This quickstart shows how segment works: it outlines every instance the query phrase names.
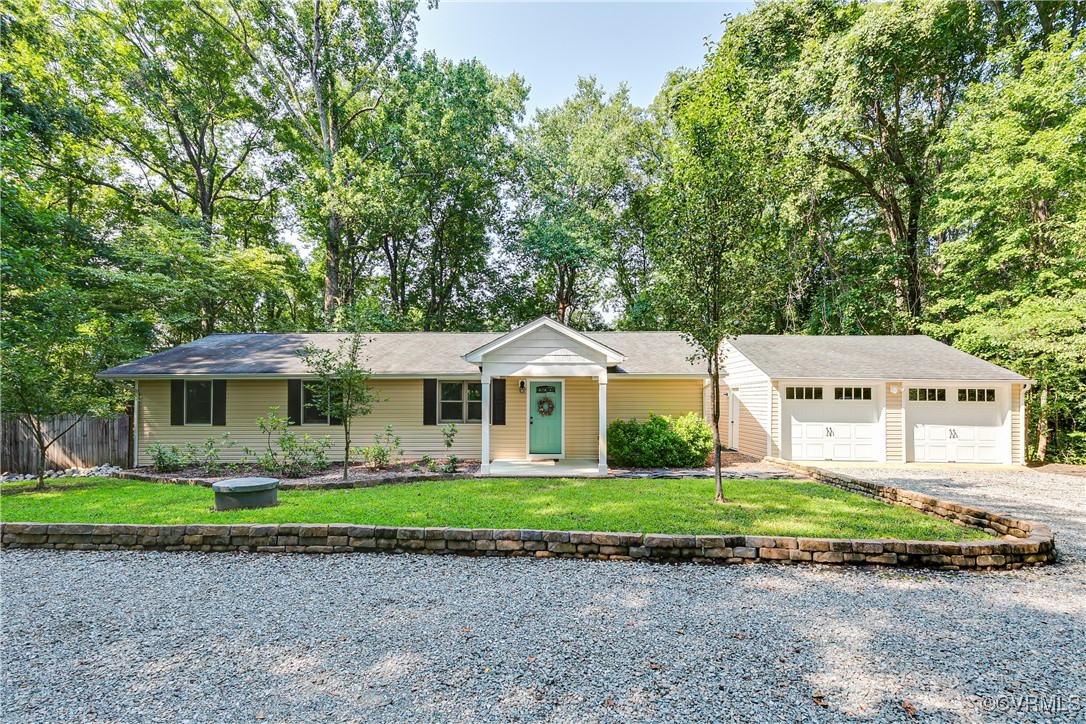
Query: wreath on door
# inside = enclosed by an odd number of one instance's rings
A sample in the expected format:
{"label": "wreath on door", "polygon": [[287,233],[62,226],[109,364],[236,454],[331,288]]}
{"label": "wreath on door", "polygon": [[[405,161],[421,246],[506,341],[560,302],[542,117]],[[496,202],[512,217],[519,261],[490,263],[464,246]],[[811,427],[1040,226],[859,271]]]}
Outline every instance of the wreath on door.
{"label": "wreath on door", "polygon": [[542,416],[549,416],[553,414],[555,409],[554,401],[549,397],[540,397],[537,401],[537,412]]}

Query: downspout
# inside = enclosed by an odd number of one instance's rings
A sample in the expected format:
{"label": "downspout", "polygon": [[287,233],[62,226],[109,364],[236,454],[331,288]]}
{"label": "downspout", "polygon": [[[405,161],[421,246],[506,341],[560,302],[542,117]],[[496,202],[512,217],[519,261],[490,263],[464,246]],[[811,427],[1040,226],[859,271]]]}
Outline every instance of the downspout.
{"label": "downspout", "polygon": [[139,384],[139,380],[135,380],[133,423],[133,443],[132,463],[133,467],[139,467],[139,411],[140,405]]}

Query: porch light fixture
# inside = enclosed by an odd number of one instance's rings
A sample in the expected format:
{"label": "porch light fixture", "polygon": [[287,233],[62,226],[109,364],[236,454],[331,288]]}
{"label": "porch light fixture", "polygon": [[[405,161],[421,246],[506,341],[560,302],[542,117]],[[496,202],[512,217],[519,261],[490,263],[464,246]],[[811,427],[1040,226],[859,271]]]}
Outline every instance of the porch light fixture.
{"label": "porch light fixture", "polygon": [[526,381],[524,380],[520,380],[519,383],[519,391],[522,395],[526,393]]}
{"label": "porch light fixture", "polygon": [[900,391],[898,387],[896,386],[891,386],[890,389],[891,394],[896,394]]}

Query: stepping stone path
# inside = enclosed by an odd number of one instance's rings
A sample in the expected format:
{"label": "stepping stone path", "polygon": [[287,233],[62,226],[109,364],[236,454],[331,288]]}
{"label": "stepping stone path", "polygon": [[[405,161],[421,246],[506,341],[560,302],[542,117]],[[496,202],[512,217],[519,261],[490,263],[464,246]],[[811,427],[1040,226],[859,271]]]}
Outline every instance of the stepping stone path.
{"label": "stepping stone path", "polygon": [[[638,479],[671,479],[694,478],[708,479],[713,477],[713,471],[704,469],[688,470],[646,469],[644,470],[627,470],[614,473],[613,477],[617,478]],[[805,479],[804,476],[784,471],[725,471],[721,473],[722,478],[733,479],[773,480],[778,479]]]}

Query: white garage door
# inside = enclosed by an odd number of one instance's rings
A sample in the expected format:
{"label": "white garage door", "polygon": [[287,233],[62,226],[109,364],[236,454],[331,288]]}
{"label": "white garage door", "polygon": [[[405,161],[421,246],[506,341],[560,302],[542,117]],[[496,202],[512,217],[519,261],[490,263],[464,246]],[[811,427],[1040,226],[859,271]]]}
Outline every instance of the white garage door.
{"label": "white garage door", "polygon": [[879,409],[871,387],[785,387],[782,403],[782,418],[788,427],[784,438],[790,442],[789,458],[797,460],[851,460],[870,461],[878,459],[878,431]]}
{"label": "white garage door", "polygon": [[1003,463],[1009,457],[1009,434],[1002,425],[1004,400],[1000,398],[1002,391],[992,388],[910,388],[905,406],[908,460],[919,462]]}

